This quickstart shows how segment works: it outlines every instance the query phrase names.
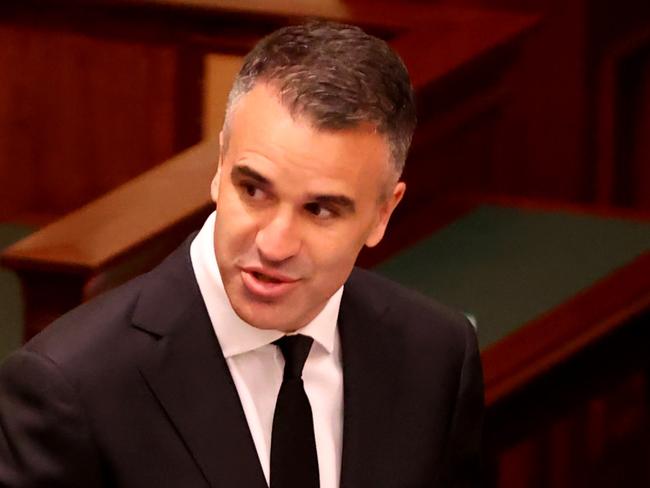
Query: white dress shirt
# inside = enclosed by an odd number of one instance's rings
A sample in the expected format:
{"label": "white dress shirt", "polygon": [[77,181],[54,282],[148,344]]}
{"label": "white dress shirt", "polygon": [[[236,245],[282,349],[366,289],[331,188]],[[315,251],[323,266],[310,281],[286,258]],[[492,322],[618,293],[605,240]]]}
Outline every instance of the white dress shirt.
{"label": "white dress shirt", "polygon": [[[190,255],[195,275],[212,324],[236,387],[267,483],[270,478],[270,456],[272,424],[276,401],[283,375],[284,361],[281,351],[271,343],[286,334],[282,331],[258,329],[243,321],[232,309],[221,279],[214,251],[214,228],[216,213],[213,212],[191,244]],[[303,381],[312,409],[321,488],[335,488],[339,486],[341,460],[343,413],[343,381],[339,337],[337,329],[337,320],[343,288],[342,286],[329,300],[318,316],[297,332],[312,337],[314,341],[303,370]]]}

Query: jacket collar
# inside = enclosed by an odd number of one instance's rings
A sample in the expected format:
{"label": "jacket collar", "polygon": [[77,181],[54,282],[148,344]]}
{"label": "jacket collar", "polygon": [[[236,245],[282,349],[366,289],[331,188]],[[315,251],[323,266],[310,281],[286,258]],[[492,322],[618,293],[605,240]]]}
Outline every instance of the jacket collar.
{"label": "jacket collar", "polygon": [[189,246],[194,236],[190,236],[186,242],[148,275],[134,312],[134,326],[158,338],[149,353],[143,357],[139,368],[148,385],[187,446],[202,473],[212,487],[241,486],[256,488],[266,488],[266,483],[240,401],[193,275],[189,254]]}

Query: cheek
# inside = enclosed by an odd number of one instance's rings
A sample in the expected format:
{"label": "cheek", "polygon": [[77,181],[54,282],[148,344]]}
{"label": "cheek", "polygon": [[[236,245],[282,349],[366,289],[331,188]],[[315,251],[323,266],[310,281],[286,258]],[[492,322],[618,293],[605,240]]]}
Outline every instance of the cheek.
{"label": "cheek", "polygon": [[340,275],[345,275],[352,267],[363,244],[363,240],[353,232],[348,231],[339,233],[334,236],[314,240],[311,250],[311,254],[316,262],[320,270],[326,274],[331,276]]}
{"label": "cheek", "polygon": [[247,248],[246,243],[254,239],[256,226],[255,222],[247,212],[245,212],[238,197],[222,193],[223,197],[218,200],[217,205],[217,216],[215,228],[215,242],[221,248],[216,252],[219,254],[236,254]]}

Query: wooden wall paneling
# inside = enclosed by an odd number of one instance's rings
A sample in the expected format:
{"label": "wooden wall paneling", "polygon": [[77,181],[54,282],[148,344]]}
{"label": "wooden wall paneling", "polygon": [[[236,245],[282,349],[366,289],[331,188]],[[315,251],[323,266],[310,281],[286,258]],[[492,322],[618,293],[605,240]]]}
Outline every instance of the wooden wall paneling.
{"label": "wooden wall paneling", "polygon": [[640,82],[643,63],[640,59],[636,49],[631,48],[620,54],[615,67],[616,71],[617,83],[613,95],[615,107],[614,121],[614,150],[613,169],[614,177],[612,183],[612,204],[627,207],[632,206],[634,202],[636,185],[635,180],[634,156],[638,124],[640,117],[640,109],[639,102],[643,91]]}
{"label": "wooden wall paneling", "polygon": [[541,467],[539,461],[541,454],[541,447],[537,439],[533,438],[526,438],[507,448],[500,452],[497,459],[498,465],[496,479],[490,480],[486,480],[486,486],[492,488],[541,488],[543,485]]}
{"label": "wooden wall paneling", "polygon": [[16,55],[0,67],[0,71],[6,74],[0,82],[1,90],[13,103],[0,122],[4,138],[12,142],[1,146],[0,163],[17,168],[32,168],[31,172],[15,179],[17,186],[28,185],[28,211],[62,214],[82,205],[174,154],[177,148],[174,144],[174,97],[177,54],[173,46],[156,46],[88,37],[80,34],[20,26],[2,25],[0,31]]}
{"label": "wooden wall paneling", "polygon": [[585,426],[586,462],[588,466],[593,466],[600,462],[604,457],[607,444],[607,407],[606,398],[602,395],[597,394],[588,400],[585,410]]}
{"label": "wooden wall paneling", "polygon": [[88,11],[87,17],[71,13],[67,18],[55,9],[44,9],[42,17],[30,15],[29,11],[4,5],[0,31],[9,56],[0,56],[6,63],[0,69],[10,75],[0,81],[0,95],[13,100],[0,122],[5,138],[0,144],[0,175],[10,172],[1,161],[16,161],[12,174],[20,177],[14,188],[22,188],[20,205],[8,206],[8,195],[0,204],[7,214],[18,212],[36,212],[60,215],[126,181],[200,139],[201,129],[203,50],[190,42],[180,42],[166,31],[167,39],[146,19],[141,32],[132,30],[133,19],[98,18],[95,11]]}
{"label": "wooden wall paneling", "polygon": [[650,210],[650,49],[647,49],[643,56],[640,77],[640,91],[638,95],[638,105],[639,107],[637,123],[635,129],[635,143],[632,158],[632,164],[634,168],[634,206],[643,209]]}
{"label": "wooden wall paneling", "polygon": [[486,482],[486,486],[502,488],[525,488],[534,487],[609,488],[615,486],[647,486],[650,481],[647,463],[649,439],[650,403],[648,380],[650,332],[647,326],[650,317],[647,310],[628,320],[619,328],[553,368],[545,375],[529,383],[522,389],[490,405],[486,422],[486,448],[498,468]]}
{"label": "wooden wall paneling", "polygon": [[498,106],[484,106],[473,113],[452,130],[445,132],[445,137],[436,137],[433,132],[421,132],[405,173],[405,180],[409,190],[404,201],[404,209],[411,210],[421,206],[429,206],[432,200],[453,192],[487,192],[491,190],[492,176],[491,172],[494,152],[494,135],[500,122],[501,111]]}
{"label": "wooden wall paneling", "polygon": [[[536,11],[543,15],[543,20],[525,43],[514,71],[513,103],[508,105],[503,119],[507,129],[496,146],[499,156],[495,159],[505,192],[512,194],[561,198],[570,201],[590,201],[647,208],[648,182],[646,156],[645,142],[649,138],[633,136],[638,130],[647,135],[644,119],[621,112],[621,103],[627,103],[635,112],[646,113],[641,108],[645,98],[631,89],[630,82],[639,86],[647,86],[641,69],[627,78],[628,87],[621,86],[621,44],[627,43],[650,28],[650,11],[647,0],[614,1],[574,0],[567,2],[547,0],[444,0],[445,4],[509,9],[515,11]],[[621,148],[621,139],[628,139]]]}
{"label": "wooden wall paneling", "polygon": [[575,488],[581,467],[581,451],[584,446],[583,441],[584,437],[580,429],[583,418],[579,409],[580,405],[578,407],[553,420],[545,435],[545,459],[546,463],[545,470],[545,486],[556,488]]}
{"label": "wooden wall paneling", "polygon": [[503,123],[507,105],[511,102],[512,79],[511,74],[512,65],[520,53],[520,43],[510,43],[499,48],[441,79],[436,83],[418,91],[417,96],[419,121],[404,174],[408,189],[403,202],[395,217],[399,220],[403,214],[410,213],[421,207],[429,207],[431,202],[444,195],[456,192],[491,192],[502,189],[498,148],[500,135],[506,130]]}
{"label": "wooden wall paneling", "polygon": [[587,147],[590,92],[588,88],[587,41],[588,0],[573,0],[569,2],[546,0],[443,0],[448,4],[538,13],[542,19],[539,24],[524,41],[512,73],[510,103],[506,105],[503,117],[503,129],[496,146],[495,173],[501,175],[500,188],[509,195],[524,195],[535,198],[555,198],[570,201],[588,201],[590,197],[591,181]]}
{"label": "wooden wall paneling", "polygon": [[17,71],[17,67],[21,65],[24,54],[18,47],[24,43],[23,36],[18,35],[15,30],[0,26],[0,103],[0,220],[5,220],[19,211],[28,207],[34,197],[34,187],[31,183],[35,178],[36,169],[34,165],[33,148],[29,143],[29,139],[22,135],[30,123],[30,107],[25,98],[18,96],[24,81]]}
{"label": "wooden wall paneling", "polygon": [[597,126],[596,161],[597,177],[595,185],[595,192],[599,202],[606,204],[639,208],[650,208],[650,150],[648,146],[648,136],[650,127],[650,29],[644,29],[612,42],[604,47],[600,56],[598,72],[598,96],[596,100],[595,121]]}
{"label": "wooden wall paneling", "polygon": [[620,129],[618,133],[620,145],[617,163],[616,202],[623,205],[650,209],[650,86],[650,32],[645,43],[628,56],[621,68],[621,76],[622,80],[618,92]]}
{"label": "wooden wall paneling", "polygon": [[[172,154],[177,153],[190,147],[199,142],[202,138],[203,130],[204,88],[205,66],[205,59],[208,54],[207,49],[203,46],[197,45],[191,42],[182,42],[175,47],[177,54],[177,62],[173,73],[175,80],[174,92],[171,101],[173,109],[170,120],[173,125],[173,131],[169,136],[173,146]],[[169,158],[169,153],[164,157],[156,160],[158,164]]]}
{"label": "wooden wall paneling", "polygon": [[227,98],[229,92],[233,81],[242,64],[243,59],[242,55],[209,53],[204,58],[205,67],[204,71],[203,98],[203,116],[202,125],[203,137],[215,137],[222,129]]}
{"label": "wooden wall paneling", "polygon": [[639,180],[629,176],[629,157],[624,153],[634,145],[623,141],[635,131],[629,124],[630,117],[622,109],[623,105],[633,106],[639,103],[632,87],[642,82],[640,72],[630,73],[624,77],[626,58],[632,54],[632,49],[639,49],[642,43],[641,38],[646,37],[650,26],[650,10],[645,0],[631,0],[626,2],[604,1],[585,1],[585,49],[584,58],[585,62],[584,87],[586,106],[584,117],[586,140],[585,153],[586,165],[583,177],[587,198],[618,205],[636,206],[637,204],[631,196]]}
{"label": "wooden wall paneling", "polygon": [[[586,65],[585,16],[585,0],[575,0],[568,2],[548,2],[543,22],[522,48],[522,55],[516,69],[513,96],[515,100],[508,108],[508,132],[504,146],[504,161],[513,161],[509,169],[516,175],[507,191],[511,193],[562,199],[570,201],[584,201],[588,198],[585,180],[586,166],[586,133],[585,118],[588,96],[585,90]],[[512,153],[506,150],[512,146]]]}
{"label": "wooden wall paneling", "polygon": [[[650,419],[648,412],[650,405],[647,393],[648,383],[647,359],[630,359],[620,361],[625,365],[623,372],[617,366],[613,369],[620,375],[616,379],[610,378],[608,387],[593,395],[598,403],[596,433],[599,437],[597,455],[593,456],[596,451],[591,445],[587,444],[580,449],[588,456],[578,479],[581,487],[595,486],[599,487],[618,486],[646,486],[650,479],[647,468],[648,428]],[[593,400],[589,404],[588,414],[594,415]],[[594,440],[594,433],[588,430],[586,439]],[[592,419],[588,419],[589,428],[593,428],[595,423]],[[628,347],[628,353],[635,352],[635,347]],[[642,340],[645,336],[639,336],[637,340]],[[636,363],[634,367],[629,366]]]}
{"label": "wooden wall paneling", "polygon": [[595,145],[595,160],[594,201],[602,205],[611,205],[614,201],[616,170],[616,135],[617,111],[616,95],[618,83],[617,70],[617,59],[613,56],[606,56],[601,61],[597,76],[596,102],[594,127]]}

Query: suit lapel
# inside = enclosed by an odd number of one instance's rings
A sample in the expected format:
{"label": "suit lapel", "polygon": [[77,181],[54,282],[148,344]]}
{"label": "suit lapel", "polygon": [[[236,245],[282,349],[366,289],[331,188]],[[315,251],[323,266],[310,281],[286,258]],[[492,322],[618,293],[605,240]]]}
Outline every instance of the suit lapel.
{"label": "suit lapel", "polygon": [[150,352],[141,362],[140,371],[164,411],[186,445],[209,484],[214,487],[237,486],[266,488],[266,483],[239,398],[193,275],[189,254],[189,241],[146,277],[152,285],[143,288],[134,316],[135,326],[157,337]]}
{"label": "suit lapel", "polygon": [[387,304],[374,302],[364,286],[363,276],[355,270],[344,289],[339,318],[344,382],[344,418],[341,475],[341,488],[365,486],[382,487],[382,472],[390,467],[389,459],[391,431],[398,422],[391,407],[393,398],[397,391],[396,378],[400,374],[394,369],[398,367],[390,335],[382,324]]}

